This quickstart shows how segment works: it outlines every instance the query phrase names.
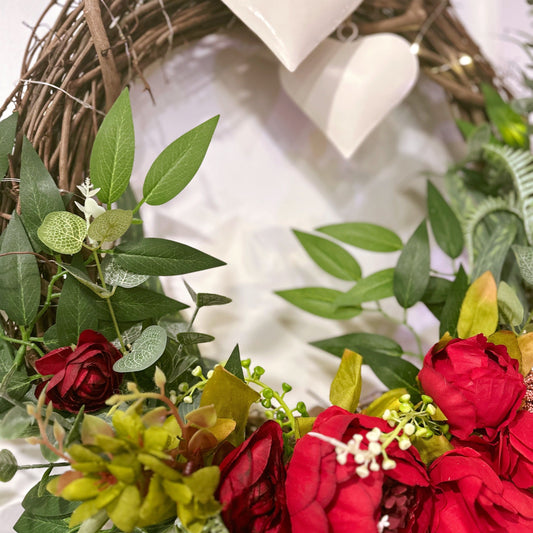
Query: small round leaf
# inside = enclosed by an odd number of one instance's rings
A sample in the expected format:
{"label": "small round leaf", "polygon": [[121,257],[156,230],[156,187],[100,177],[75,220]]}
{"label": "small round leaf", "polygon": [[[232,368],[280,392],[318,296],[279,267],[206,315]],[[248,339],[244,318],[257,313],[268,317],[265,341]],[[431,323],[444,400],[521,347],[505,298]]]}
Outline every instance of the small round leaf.
{"label": "small round leaf", "polygon": [[63,254],[73,255],[80,251],[84,240],[87,234],[87,228],[86,221],[80,217],[69,212],[63,211],[56,211],[48,214],[39,228],[37,233],[40,240],[48,247],[54,251]]}
{"label": "small round leaf", "polygon": [[88,230],[88,236],[95,241],[100,242],[112,242],[124,235],[131,225],[132,221],[132,210],[115,209],[105,212],[93,220]]}
{"label": "small round leaf", "polygon": [[6,449],[2,449],[0,452],[0,482],[7,482],[11,480],[17,472],[18,468],[17,461],[15,457],[12,452]]}

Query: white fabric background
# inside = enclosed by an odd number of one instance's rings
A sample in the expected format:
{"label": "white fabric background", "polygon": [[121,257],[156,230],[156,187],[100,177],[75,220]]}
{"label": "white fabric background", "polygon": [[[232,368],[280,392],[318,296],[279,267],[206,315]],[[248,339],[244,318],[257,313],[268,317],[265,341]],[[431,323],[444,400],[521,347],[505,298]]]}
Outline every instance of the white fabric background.
{"label": "white fabric background", "polygon": [[[197,330],[215,335],[216,341],[204,347],[205,355],[224,360],[238,342],[242,355],[267,368],[265,379],[277,385],[286,380],[294,386],[293,401],[305,400],[309,406],[327,403],[329,385],[339,360],[306,344],[311,341],[359,330],[393,335],[408,349],[415,348],[408,333],[372,316],[339,322],[318,318],[296,309],[272,293],[276,290],[306,286],[326,286],[343,290],[351,285],[331,277],[314,265],[291,234],[290,227],[308,231],[320,225],[346,221],[369,221],[393,227],[405,240],[425,215],[425,172],[440,173],[463,150],[441,90],[423,79],[410,96],[381,123],[349,161],[343,160],[322,135],[280,89],[277,74],[278,65],[269,50],[247,33],[234,29],[219,36],[210,36],[179,51],[146,72],[157,103],[154,108],[138,83],[131,88],[137,147],[134,184],[138,191],[153,159],[173,139],[215,114],[222,115],[211,146],[197,176],[179,196],[163,208],[145,207],[143,213],[147,235],[174,238],[228,262],[228,266],[185,276],[196,291],[221,293],[234,299],[229,306],[201,309],[196,325]],[[516,64],[524,64],[522,52],[507,39],[517,29],[527,30],[526,0],[486,0],[482,2],[455,1],[467,25],[507,79],[518,79]],[[0,9],[0,99],[10,92],[18,76],[22,51],[30,32],[21,22],[33,23],[48,0],[3,0]],[[0,486],[0,511],[3,522],[2,531],[10,531],[19,513],[20,498],[38,476],[38,472],[21,472],[7,485]],[[412,311],[412,322],[423,335],[426,349],[437,339],[436,321],[420,306]],[[366,275],[392,264],[396,257],[353,250]],[[21,463],[34,461],[38,451],[21,443],[0,443],[16,451]],[[168,293],[188,303],[187,294],[179,278],[163,280]],[[363,396],[371,394],[377,384],[367,372]],[[391,312],[398,312],[397,306],[390,302]]]}

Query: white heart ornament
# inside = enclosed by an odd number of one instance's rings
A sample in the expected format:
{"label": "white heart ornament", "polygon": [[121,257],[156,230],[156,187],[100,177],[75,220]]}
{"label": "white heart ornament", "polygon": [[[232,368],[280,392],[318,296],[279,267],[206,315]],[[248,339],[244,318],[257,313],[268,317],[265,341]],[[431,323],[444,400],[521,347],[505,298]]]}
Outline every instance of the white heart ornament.
{"label": "white heart ornament", "polygon": [[368,135],[386,115],[406,97],[416,82],[419,70],[418,59],[411,51],[409,42],[398,35],[382,33],[357,39],[351,42],[342,42],[327,38],[302,64],[294,74],[280,68],[280,77],[283,88],[292,99],[324,133],[345,158],[349,158]]}
{"label": "white heart ornament", "polygon": [[330,34],[361,4],[363,0],[223,0],[227,7],[251,29],[272,51],[289,71],[294,71],[316,46]]}

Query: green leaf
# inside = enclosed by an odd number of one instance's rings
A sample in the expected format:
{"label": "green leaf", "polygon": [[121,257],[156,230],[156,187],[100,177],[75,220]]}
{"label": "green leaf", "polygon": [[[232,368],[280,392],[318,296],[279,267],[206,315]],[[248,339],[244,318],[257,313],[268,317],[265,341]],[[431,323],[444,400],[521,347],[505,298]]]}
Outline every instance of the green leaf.
{"label": "green leaf", "polygon": [[469,285],[468,281],[468,277],[461,265],[455,279],[450,286],[448,295],[440,316],[440,323],[439,334],[441,337],[447,332],[453,337],[457,337],[457,325],[459,318],[461,306],[462,303]]}
{"label": "green leaf", "polygon": [[36,251],[41,251],[42,244],[38,236],[38,230],[47,215],[54,212],[64,211],[64,204],[58,188],[41,159],[29,141],[24,136],[21,157],[21,164],[20,201],[22,222]]}
{"label": "green leaf", "polygon": [[337,308],[335,301],[343,294],[339,291],[327,288],[317,287],[307,287],[305,288],[277,291],[276,294],[303,310],[321,317],[340,320],[351,318],[360,314],[362,310],[360,306],[345,307]]}
{"label": "green leaf", "polygon": [[398,357],[402,355],[403,351],[400,345],[392,339],[381,335],[368,333],[353,333],[313,342],[310,344],[336,356],[341,358],[345,348],[360,354],[364,357],[372,357],[376,355],[382,355],[392,357]]}
{"label": "green leaf", "polygon": [[363,363],[368,365],[381,382],[389,389],[405,388],[411,396],[412,401],[416,403],[420,395],[417,384],[417,377],[420,370],[411,363],[399,357],[394,357],[378,354],[373,354],[372,356],[364,357]]}
{"label": "green leaf", "polygon": [[529,141],[526,121],[513,109],[511,105],[503,101],[497,90],[490,85],[483,83],[481,87],[485,100],[485,107],[490,120],[497,128],[504,142],[508,145],[515,148],[529,148]]}
{"label": "green leaf", "polygon": [[[28,491],[22,502],[22,507],[27,511],[31,512],[32,516],[45,517],[50,519],[55,518],[66,518],[79,506],[79,502],[68,501],[62,498],[53,495],[46,490],[40,497],[39,494],[40,481]],[[52,476],[48,479],[51,481],[54,478],[59,476]]]}
{"label": "green leaf", "polygon": [[316,229],[341,241],[359,248],[371,251],[380,252],[392,252],[400,250],[402,246],[401,240],[395,232],[382,226],[368,223],[353,222],[326,226]]}
{"label": "green leaf", "polygon": [[186,346],[195,344],[204,343],[210,342],[214,340],[214,337],[210,335],[197,332],[184,332],[176,334],[177,341],[181,344]]}
{"label": "green leaf", "polygon": [[120,238],[130,227],[133,216],[131,210],[113,209],[105,212],[92,221],[88,229],[88,236],[95,241],[100,243],[107,242],[112,242]]}
{"label": "green leaf", "polygon": [[[130,183],[125,191],[116,203],[117,207],[121,209],[133,210],[137,206],[138,202]],[[137,223],[134,218],[130,227],[123,237],[123,241],[133,242],[141,240],[144,235],[142,223]],[[140,217],[140,211],[136,214]]]}
{"label": "green leaf", "polygon": [[338,406],[350,412],[355,412],[359,404],[362,384],[361,369],[363,358],[357,353],[350,350],[345,350],[343,354],[340,366],[331,384],[329,398],[332,405]]}
{"label": "green leaf", "polygon": [[107,114],[96,136],[90,158],[90,175],[93,185],[101,189],[98,194],[98,198],[104,203],[110,204],[116,201],[124,192],[128,186],[133,166],[135,148],[134,129],[128,90],[124,89]]}
{"label": "green leaf", "polygon": [[523,279],[528,285],[533,285],[533,248],[525,246],[517,245],[513,245],[512,249],[515,255],[520,272]]}
{"label": "green leaf", "polygon": [[134,273],[155,276],[178,275],[220,266],[226,264],[221,261],[200,251],[180,243],[160,238],[146,238],[134,243],[124,243],[115,248],[115,259],[122,268]]}
{"label": "green leaf", "polygon": [[393,282],[394,290],[394,294],[399,304],[404,308],[408,308],[420,301],[424,294],[430,277],[430,256],[428,234],[425,219],[415,231],[405,246],[398,260],[397,266],[394,272],[394,278]]}
{"label": "green leaf", "polygon": [[0,452],[0,482],[7,482],[11,480],[15,475],[18,470],[18,464],[16,458],[11,451],[3,448]]}
{"label": "green leaf", "polygon": [[457,258],[461,253],[464,246],[464,240],[461,225],[454,212],[434,185],[429,180],[427,183],[427,198],[429,219],[433,234],[438,245],[450,258]]}
{"label": "green leaf", "polygon": [[40,240],[48,247],[52,250],[61,254],[74,255],[80,251],[87,233],[87,228],[86,221],[80,217],[69,212],[63,211],[58,211],[47,214],[37,233]]}
{"label": "green leaf", "polygon": [[196,304],[198,308],[206,306],[213,306],[229,304],[232,300],[229,298],[224,296],[211,293],[197,293],[196,296]]}
{"label": "green leaf", "polygon": [[25,511],[14,526],[15,532],[20,533],[68,533],[72,530],[68,526],[68,522],[63,519],[49,519],[36,516],[27,511]]}
{"label": "green leaf", "polygon": [[509,223],[509,224],[498,226],[491,232],[489,239],[485,244],[483,248],[476,258],[471,275],[471,279],[476,279],[489,269],[498,283],[502,269],[508,252],[514,240],[517,233],[517,227],[515,223]]}
{"label": "green leaf", "polygon": [[163,353],[165,349],[167,341],[167,336],[165,330],[159,326],[153,325],[145,329],[141,335],[133,344],[130,352],[116,362],[113,366],[114,371],[123,373],[128,372],[137,372],[145,369],[156,363]]}
{"label": "green leaf", "polygon": [[25,409],[19,406],[14,406],[4,416],[0,425],[0,439],[14,439],[28,437],[28,429],[32,426],[35,421],[35,419],[27,413]]}
{"label": "green leaf", "polygon": [[393,283],[394,269],[390,268],[376,272],[361,280],[351,289],[337,298],[334,304],[339,307],[359,305],[366,302],[376,301],[390,297],[394,295],[393,288]]}
{"label": "green leaf", "polygon": [[293,230],[293,232],[312,260],[321,268],[326,272],[340,279],[351,281],[358,281],[361,277],[361,269],[357,261],[343,248],[330,240],[307,233]]}
{"label": "green leaf", "polygon": [[434,276],[430,276],[430,278],[424,294],[421,300],[434,315],[439,320],[450,290],[452,282],[446,279]]}
{"label": "green leaf", "polygon": [[[57,330],[59,343],[63,346],[67,346],[71,344],[76,344],[79,334],[86,329],[97,330],[98,325],[97,312],[98,297],[82,285],[72,276],[67,276],[62,288],[58,304],[56,316]],[[83,261],[80,257],[77,267],[84,268]]]}
{"label": "green leaf", "polygon": [[[171,314],[188,307],[187,305],[166,296],[141,287],[137,287],[129,289],[125,289],[118,287],[110,300],[116,317],[119,322],[136,322],[151,318],[155,319],[167,314]],[[99,318],[107,319],[107,305],[103,301],[100,305],[100,311]]]}
{"label": "green leaf", "polygon": [[97,284],[92,281],[85,272],[79,269],[72,265],[68,265],[62,264],[63,269],[69,274],[75,278],[78,282],[87,287],[93,292],[101,298],[108,298],[111,294],[111,292]]}
{"label": "green leaf", "polygon": [[43,341],[48,350],[53,350],[62,346],[59,341],[57,329],[57,324],[54,324],[48,328],[44,334]]}
{"label": "green leaf", "polygon": [[8,157],[12,152],[16,133],[16,129],[18,118],[18,113],[14,113],[0,122],[0,179],[4,178],[9,166],[9,161]]}
{"label": "green leaf", "polygon": [[233,350],[224,367],[226,370],[243,381],[244,381],[244,375],[241,363],[240,352],[238,343]]}
{"label": "green leaf", "polygon": [[512,327],[517,327],[522,324],[524,317],[524,309],[521,302],[513,288],[505,282],[501,281],[498,286],[497,298],[500,321]]}
{"label": "green leaf", "polygon": [[491,126],[487,123],[482,123],[473,129],[468,136],[468,158],[475,159],[479,159],[480,153],[484,145],[492,141],[497,143],[497,141],[493,136]]}
{"label": "green leaf", "polygon": [[184,134],[164,149],[154,162],[148,172],[143,187],[143,198],[149,205],[160,205],[170,200],[179,194],[195,175],[203,160],[219,118],[217,115]]}
{"label": "green leaf", "polygon": [[[9,371],[10,375],[7,385],[7,393],[10,398],[19,401],[23,399],[31,384],[31,380],[27,375],[25,371],[21,369],[13,370],[14,357],[11,344],[0,338],[0,382]],[[0,414],[6,411],[13,407],[11,403],[4,399],[0,399]]]}
{"label": "green leaf", "polygon": [[[24,253],[18,254],[0,256],[0,284],[2,295],[0,303],[0,308],[4,310],[10,319],[19,325],[29,325],[36,318],[40,301],[41,279],[35,255]],[[14,211],[4,234],[0,253],[5,254],[11,252],[32,252],[32,248],[20,219]]]}
{"label": "green leaf", "polygon": [[102,269],[105,281],[106,284],[115,287],[132,288],[140,285],[150,278],[148,275],[136,274],[123,269],[117,262],[114,255],[108,253],[102,262]]}

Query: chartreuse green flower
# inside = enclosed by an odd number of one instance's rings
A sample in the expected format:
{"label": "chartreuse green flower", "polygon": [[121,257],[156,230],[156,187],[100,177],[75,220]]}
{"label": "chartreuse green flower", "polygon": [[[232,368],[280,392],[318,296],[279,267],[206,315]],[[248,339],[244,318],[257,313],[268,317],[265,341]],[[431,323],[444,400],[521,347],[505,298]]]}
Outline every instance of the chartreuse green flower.
{"label": "chartreuse green flower", "polygon": [[[183,434],[182,428],[193,435],[196,429],[190,424],[179,423],[166,407],[158,407],[147,412],[141,417],[142,400],[134,403],[126,411],[116,410],[113,415],[111,425],[96,416],[86,415],[83,420],[81,432],[82,443],[70,446],[66,451],[71,460],[72,470],[52,480],[47,487],[53,494],[69,500],[82,502],[72,515],[69,526],[74,527],[103,511],[119,529],[127,533],[138,527],[146,527],[178,516],[184,525],[193,533],[200,532],[206,521],[217,514],[221,508],[214,495],[219,482],[219,467],[197,465],[198,469],[188,476],[182,473],[189,460],[181,452],[184,442],[189,440]],[[236,426],[217,418],[213,407],[208,414],[209,424],[214,430],[213,441],[216,446]],[[219,435],[221,426],[228,428]],[[200,418],[205,419],[204,407]]]}

